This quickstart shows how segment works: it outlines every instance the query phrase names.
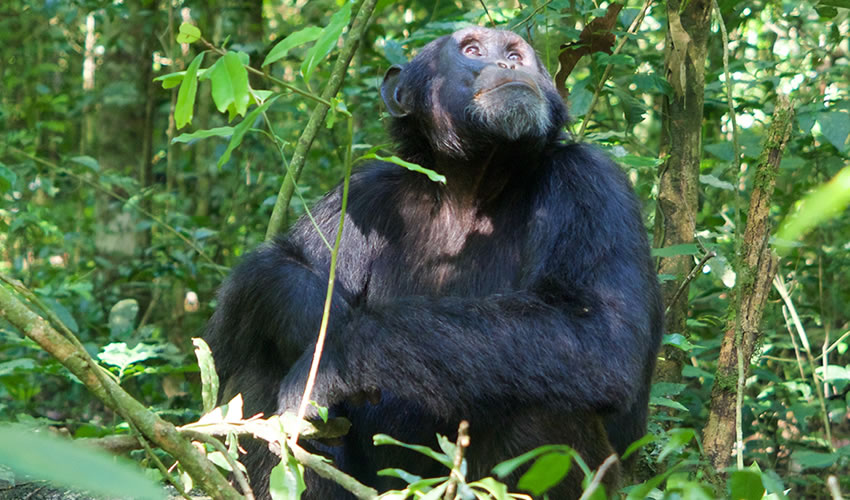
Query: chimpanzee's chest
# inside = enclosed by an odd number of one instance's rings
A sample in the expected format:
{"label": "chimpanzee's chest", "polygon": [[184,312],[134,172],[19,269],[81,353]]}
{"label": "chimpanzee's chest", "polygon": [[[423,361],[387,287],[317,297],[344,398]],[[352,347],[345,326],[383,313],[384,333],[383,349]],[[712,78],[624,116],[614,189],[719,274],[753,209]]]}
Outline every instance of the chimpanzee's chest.
{"label": "chimpanzee's chest", "polygon": [[369,302],[381,302],[411,295],[479,297],[515,289],[520,281],[526,226],[501,212],[485,213],[444,205],[428,215],[432,217],[404,220],[404,230],[398,233],[394,241],[388,241],[372,263],[367,294]]}

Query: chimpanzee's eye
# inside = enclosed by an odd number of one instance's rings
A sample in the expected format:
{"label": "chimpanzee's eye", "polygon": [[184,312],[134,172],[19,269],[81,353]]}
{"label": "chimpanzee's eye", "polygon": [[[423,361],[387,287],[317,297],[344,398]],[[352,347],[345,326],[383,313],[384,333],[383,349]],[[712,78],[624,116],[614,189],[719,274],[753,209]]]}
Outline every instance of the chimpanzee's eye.
{"label": "chimpanzee's eye", "polygon": [[479,46],[478,46],[474,44],[470,44],[466,46],[465,46],[463,50],[464,54],[470,56],[477,56],[475,57],[481,56],[481,52]]}
{"label": "chimpanzee's eye", "polygon": [[521,62],[522,60],[522,56],[520,53],[516,52],[512,52],[508,54],[507,58],[512,61]]}

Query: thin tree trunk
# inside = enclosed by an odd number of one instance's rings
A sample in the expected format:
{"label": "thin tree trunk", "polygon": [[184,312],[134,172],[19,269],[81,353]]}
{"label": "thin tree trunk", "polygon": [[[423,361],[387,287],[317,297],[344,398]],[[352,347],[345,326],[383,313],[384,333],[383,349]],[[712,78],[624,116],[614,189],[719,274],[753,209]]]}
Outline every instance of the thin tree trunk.
{"label": "thin tree trunk", "polygon": [[[735,292],[736,300],[732,304],[734,315],[728,322],[722,343],[715,380],[712,390],[708,423],[704,431],[704,443],[705,451],[716,471],[722,471],[728,466],[736,440],[736,406],[739,382],[746,374],[756,346],[761,335],[759,329],[765,305],[777,267],[777,261],[768,244],[770,229],[769,212],[780,161],[791,132],[793,113],[790,103],[786,97],[780,95],[774,113],[774,118],[766,138],[765,145],[756,170],[747,218],[747,223],[738,258]],[[743,365],[739,367],[738,348]]]}
{"label": "thin tree trunk", "polygon": [[[659,169],[659,189],[654,237],[654,246],[658,248],[693,242],[698,198],[698,176],[701,153],[701,140],[705,79],[704,72],[707,42],[710,29],[711,0],[686,0],[683,9],[681,0],[669,0],[667,4],[668,25],[665,62],[666,76],[673,89],[672,95],[665,97],[662,112],[662,131],[660,155],[667,158]],[[681,284],[693,266],[693,259],[688,254],[659,259],[659,274],[673,275],[677,279],[664,282],[662,292],[669,311],[666,316],[665,327],[668,333],[685,333],[685,323],[687,312],[687,288],[674,305],[670,303]],[[680,379],[684,353],[678,349],[665,348],[657,365],[656,378],[673,382]]]}

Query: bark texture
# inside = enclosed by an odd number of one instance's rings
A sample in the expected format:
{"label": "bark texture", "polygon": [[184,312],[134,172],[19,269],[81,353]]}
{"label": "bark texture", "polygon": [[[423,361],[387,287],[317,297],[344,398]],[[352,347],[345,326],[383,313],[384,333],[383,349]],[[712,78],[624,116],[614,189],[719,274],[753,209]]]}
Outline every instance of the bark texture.
{"label": "bark texture", "polygon": [[737,382],[739,378],[738,361],[738,348],[742,351],[744,377],[761,336],[759,328],[772,282],[777,270],[777,260],[768,244],[771,226],[769,218],[770,205],[780,161],[791,132],[793,112],[787,98],[780,96],[756,171],[747,217],[747,223],[738,257],[735,297],[733,314],[727,325],[722,343],[714,385],[712,389],[709,419],[704,432],[704,445],[706,454],[717,472],[727,467],[734,448],[736,436],[736,410]]}
{"label": "bark texture", "polygon": [[[662,111],[662,132],[660,155],[666,161],[659,167],[659,189],[653,245],[658,248],[693,242],[698,198],[698,177],[701,154],[701,136],[704,98],[706,49],[710,26],[711,0],[685,0],[683,9],[681,0],[669,0],[667,4],[668,27],[665,60],[666,76],[673,89],[672,95],[664,97]],[[687,311],[687,289],[674,304],[670,303],[680,285],[693,266],[693,258],[687,254],[660,259],[658,273],[677,276],[675,280],[669,280],[661,286],[665,304],[670,308],[665,320],[665,328],[668,333],[685,333],[685,322]],[[680,380],[684,356],[682,350],[664,347],[656,369],[656,379],[669,381]]]}

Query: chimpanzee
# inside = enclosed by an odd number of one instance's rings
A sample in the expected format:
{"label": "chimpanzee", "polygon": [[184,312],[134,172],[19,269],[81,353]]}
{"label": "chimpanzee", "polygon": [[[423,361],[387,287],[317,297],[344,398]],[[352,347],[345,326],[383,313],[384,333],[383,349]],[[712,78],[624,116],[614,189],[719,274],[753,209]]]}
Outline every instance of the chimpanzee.
{"label": "chimpanzee", "polygon": [[[344,471],[381,490],[401,487],[399,480],[376,475],[381,468],[398,467],[428,478],[447,473],[436,462],[399,447],[372,445],[372,435],[384,432],[406,442],[434,446],[436,433],[452,436],[461,419],[470,421],[469,479],[485,477],[495,464],[547,443],[571,444],[593,468],[615,451],[620,452],[645,432],[649,384],[662,329],[661,302],[638,202],[623,172],[603,154],[589,146],[570,142],[562,130],[568,118],[566,107],[531,46],[513,32],[470,27],[431,42],[408,64],[388,69],[381,90],[400,157],[445,175],[444,184],[390,163],[372,162],[352,174],[327,341],[313,398],[353,424],[341,444],[309,443],[312,450],[326,454]],[[222,382],[222,400],[242,392],[246,415],[297,409],[308,373],[326,293],[331,253],[310,221],[302,217],[286,235],[246,256],[221,288],[217,309],[206,332]],[[314,207],[312,213],[328,241],[334,237],[341,208],[341,188],[334,189]],[[256,493],[267,496],[268,473],[278,460],[258,449],[246,459]],[[307,498],[324,499],[349,498],[347,492],[309,473]],[[574,472],[552,494],[551,498],[577,498],[582,474]],[[606,477],[614,485],[618,473],[612,469]]]}

